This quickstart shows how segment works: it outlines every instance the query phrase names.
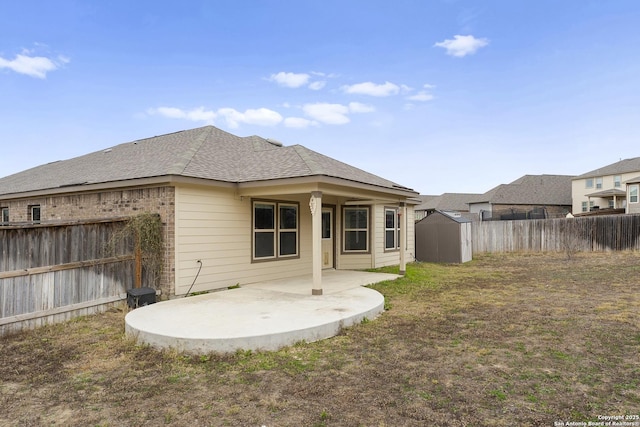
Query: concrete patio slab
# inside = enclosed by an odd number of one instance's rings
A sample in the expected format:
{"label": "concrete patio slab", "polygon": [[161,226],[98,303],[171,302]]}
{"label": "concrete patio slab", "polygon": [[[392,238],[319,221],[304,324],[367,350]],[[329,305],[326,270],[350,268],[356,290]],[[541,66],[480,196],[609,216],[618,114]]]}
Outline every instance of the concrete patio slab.
{"label": "concrete patio slab", "polygon": [[138,308],[128,313],[125,319],[125,332],[139,341],[157,348],[169,348],[196,354],[206,354],[212,352],[228,353],[240,350],[274,350],[301,341],[312,342],[337,335],[342,328],[361,322],[363,318],[374,319],[384,310],[384,297],[376,291],[362,286],[400,277],[394,274],[328,270],[323,272],[323,295],[311,296],[312,276],[307,276],[262,282],[228,290],[166,301]]}

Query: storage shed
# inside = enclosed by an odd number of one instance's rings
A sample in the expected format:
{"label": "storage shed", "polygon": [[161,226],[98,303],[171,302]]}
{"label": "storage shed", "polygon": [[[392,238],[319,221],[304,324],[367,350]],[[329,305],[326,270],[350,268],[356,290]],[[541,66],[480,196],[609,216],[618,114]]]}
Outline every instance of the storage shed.
{"label": "storage shed", "polygon": [[464,218],[459,214],[436,211],[415,224],[415,241],[416,260],[425,262],[448,263],[463,263],[472,260],[471,220]]}

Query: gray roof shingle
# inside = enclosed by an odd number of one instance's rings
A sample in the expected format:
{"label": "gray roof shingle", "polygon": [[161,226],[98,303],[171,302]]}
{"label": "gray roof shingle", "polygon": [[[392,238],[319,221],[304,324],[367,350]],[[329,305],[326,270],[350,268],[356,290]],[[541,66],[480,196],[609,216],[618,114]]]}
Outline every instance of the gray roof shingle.
{"label": "gray roof shingle", "polygon": [[396,190],[413,191],[408,188],[323,155],[298,145],[284,147],[258,136],[240,137],[211,126],[199,128],[133,141],[67,160],[50,163],[8,176],[0,179],[0,195],[52,189],[83,184],[108,183],[134,179],[175,175],[236,183],[311,176],[327,176]]}
{"label": "gray roof shingle", "polygon": [[615,163],[596,169],[575,177],[572,179],[582,179],[586,178],[610,175],[615,175],[620,174],[640,171],[640,157],[634,157],[636,158],[624,159],[619,161]]}
{"label": "gray roof shingle", "polygon": [[414,207],[415,210],[434,210],[465,211],[469,210],[468,204],[481,195],[482,194],[470,193],[444,193],[439,196],[429,196],[422,200],[424,202]]}
{"label": "gray roof shingle", "polygon": [[473,203],[511,204],[532,205],[572,205],[572,189],[571,180],[575,177],[567,175],[525,175],[509,184],[502,184],[477,197]]}

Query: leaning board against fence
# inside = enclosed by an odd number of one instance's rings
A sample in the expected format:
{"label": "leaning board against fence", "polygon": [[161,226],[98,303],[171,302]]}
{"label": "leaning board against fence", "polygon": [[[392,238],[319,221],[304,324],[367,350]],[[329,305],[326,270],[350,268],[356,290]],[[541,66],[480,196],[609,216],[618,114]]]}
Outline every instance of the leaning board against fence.
{"label": "leaning board against fence", "polygon": [[613,215],[609,216],[582,217],[557,219],[478,222],[472,223],[472,235],[473,253],[516,252],[520,251],[529,252],[567,252],[625,250],[640,250],[640,215]]}
{"label": "leaning board against fence", "polygon": [[107,249],[110,238],[125,225],[122,220],[110,220],[78,223],[30,225],[0,227],[0,336],[8,333],[49,323],[67,320],[73,317],[99,312],[113,303],[126,298],[126,289],[130,288],[135,272],[135,261],[130,248],[132,243],[124,240]]}

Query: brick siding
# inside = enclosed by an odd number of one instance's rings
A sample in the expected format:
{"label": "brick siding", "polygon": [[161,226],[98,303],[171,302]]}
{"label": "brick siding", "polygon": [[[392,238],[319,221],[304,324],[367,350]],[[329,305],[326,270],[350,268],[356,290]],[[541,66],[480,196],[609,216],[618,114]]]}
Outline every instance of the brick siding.
{"label": "brick siding", "polygon": [[39,205],[41,209],[41,223],[74,220],[81,220],[104,219],[131,216],[144,212],[156,213],[160,215],[164,230],[165,252],[165,260],[160,283],[154,287],[161,290],[163,299],[174,295],[175,279],[174,253],[175,243],[175,189],[171,186],[146,187],[98,192],[79,193],[64,195],[57,195],[11,200],[0,200],[0,206],[9,208],[9,223],[23,223],[31,221],[30,206]]}

